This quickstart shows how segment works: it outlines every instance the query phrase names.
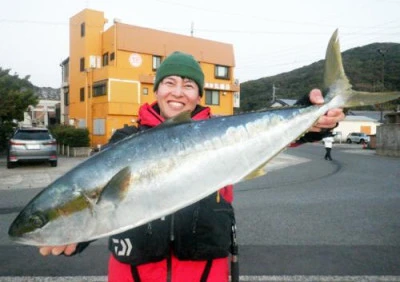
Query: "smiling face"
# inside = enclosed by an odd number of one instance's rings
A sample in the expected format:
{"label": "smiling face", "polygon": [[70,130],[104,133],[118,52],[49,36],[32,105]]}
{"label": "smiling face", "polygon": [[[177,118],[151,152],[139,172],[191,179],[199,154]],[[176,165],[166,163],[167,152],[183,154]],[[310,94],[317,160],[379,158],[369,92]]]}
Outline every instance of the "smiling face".
{"label": "smiling face", "polygon": [[155,93],[158,104],[160,108],[160,114],[166,119],[171,118],[185,111],[189,111],[191,112],[195,109],[197,104],[200,102],[201,98],[199,94],[199,88],[197,84],[192,80],[188,78],[183,78],[179,76],[168,76],[163,79],[160,83],[156,92]]}

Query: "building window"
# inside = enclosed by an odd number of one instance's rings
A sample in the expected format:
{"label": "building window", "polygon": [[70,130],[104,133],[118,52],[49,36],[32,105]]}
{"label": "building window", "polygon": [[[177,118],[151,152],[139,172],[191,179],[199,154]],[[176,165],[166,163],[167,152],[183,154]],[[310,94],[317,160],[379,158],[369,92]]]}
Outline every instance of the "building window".
{"label": "building window", "polygon": [[80,30],[81,37],[85,37],[85,23],[81,23]]}
{"label": "building window", "polygon": [[85,58],[80,58],[80,72],[84,72],[85,70]]}
{"label": "building window", "polygon": [[154,56],[153,54],[152,64],[152,68],[154,71],[157,70],[161,63],[161,57],[159,56]]}
{"label": "building window", "polygon": [[143,95],[148,95],[148,88],[146,87],[144,88],[143,89]]}
{"label": "building window", "polygon": [[105,135],[105,119],[98,118],[93,120],[93,134],[96,135]]}
{"label": "building window", "polygon": [[216,78],[229,79],[229,67],[225,66],[217,65],[215,67],[215,76]]}
{"label": "building window", "polygon": [[115,58],[115,54],[113,51],[110,55],[110,61],[113,61]]}
{"label": "building window", "polygon": [[88,127],[86,125],[86,119],[78,119],[78,122],[77,127],[80,128],[84,128]]}
{"label": "building window", "polygon": [[81,102],[85,101],[85,89],[84,88],[80,88],[80,100]]}
{"label": "building window", "polygon": [[219,91],[213,90],[206,90],[205,95],[205,104],[208,105],[219,105],[220,101],[220,98]]}
{"label": "building window", "polygon": [[106,95],[107,95],[107,82],[98,82],[100,83],[95,83],[92,88],[92,93],[93,97],[101,96]]}
{"label": "building window", "polygon": [[104,53],[103,56],[102,64],[103,66],[107,66],[109,63],[109,53],[107,52],[108,53]]}

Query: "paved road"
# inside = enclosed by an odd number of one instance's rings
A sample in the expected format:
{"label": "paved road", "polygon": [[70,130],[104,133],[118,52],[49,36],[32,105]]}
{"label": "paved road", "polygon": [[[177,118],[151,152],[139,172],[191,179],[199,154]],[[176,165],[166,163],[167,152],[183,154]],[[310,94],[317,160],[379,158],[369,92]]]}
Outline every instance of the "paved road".
{"label": "paved road", "polygon": [[400,276],[400,190],[400,159],[376,156],[372,150],[360,150],[358,146],[335,146],[332,153],[334,161],[325,161],[322,157],[324,153],[317,145],[307,145],[300,149],[291,150],[292,156],[309,157],[311,162],[298,166],[292,166],[274,172],[268,177],[241,184],[236,191],[236,204],[242,254],[242,269],[246,269],[246,274],[257,275],[392,275]]}
{"label": "paved road", "polygon": [[[287,150],[271,163],[268,174],[264,177],[238,184],[235,188],[235,205],[239,232],[241,281],[400,281],[400,184],[400,159],[377,156],[374,151],[361,149],[359,145],[336,145],[332,151],[333,162],[323,160],[324,148],[318,144],[311,144]],[[107,254],[104,240],[99,240],[84,253],[74,258],[60,257],[44,258],[38,255],[36,248],[14,244],[7,239],[6,230],[20,208],[47,183],[83,159],[61,159],[59,168],[51,168],[44,164],[19,167],[12,170],[5,170],[5,163],[0,162],[0,227],[2,231],[0,235],[0,281],[56,281],[56,277],[62,276],[59,281],[105,281]]]}

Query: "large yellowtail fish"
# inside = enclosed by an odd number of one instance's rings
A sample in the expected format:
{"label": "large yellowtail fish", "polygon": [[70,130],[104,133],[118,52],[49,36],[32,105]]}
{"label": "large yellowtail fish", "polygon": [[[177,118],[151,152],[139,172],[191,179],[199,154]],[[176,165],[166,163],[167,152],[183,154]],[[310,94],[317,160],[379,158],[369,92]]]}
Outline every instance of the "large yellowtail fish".
{"label": "large yellowtail fish", "polygon": [[257,176],[264,165],[296,139],[301,136],[323,115],[330,109],[335,108],[382,103],[400,97],[400,92],[380,93],[354,92],[344,72],[337,33],[335,30],[327,48],[325,64],[325,84],[328,90],[326,104],[319,106],[288,108],[221,117],[200,121],[191,121],[189,113],[184,113],[153,129],[128,137],[105,150],[89,158],[56,180],[31,200],[15,219],[9,229],[9,236],[17,242],[32,245],[60,245],[96,239],[118,233],[172,213],[203,198],[224,186]]}

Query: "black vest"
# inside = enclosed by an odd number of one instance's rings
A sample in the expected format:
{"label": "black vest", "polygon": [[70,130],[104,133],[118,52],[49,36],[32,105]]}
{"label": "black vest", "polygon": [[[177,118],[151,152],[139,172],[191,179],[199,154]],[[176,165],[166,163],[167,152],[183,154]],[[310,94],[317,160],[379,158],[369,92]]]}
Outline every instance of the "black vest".
{"label": "black vest", "polygon": [[181,260],[207,260],[229,256],[232,240],[232,228],[235,223],[233,207],[215,192],[213,194],[164,218],[153,221],[149,223],[113,236],[109,238],[109,249],[117,260],[124,263],[128,263],[132,265],[138,265],[151,262],[156,262],[167,258],[173,252],[176,257]]}

